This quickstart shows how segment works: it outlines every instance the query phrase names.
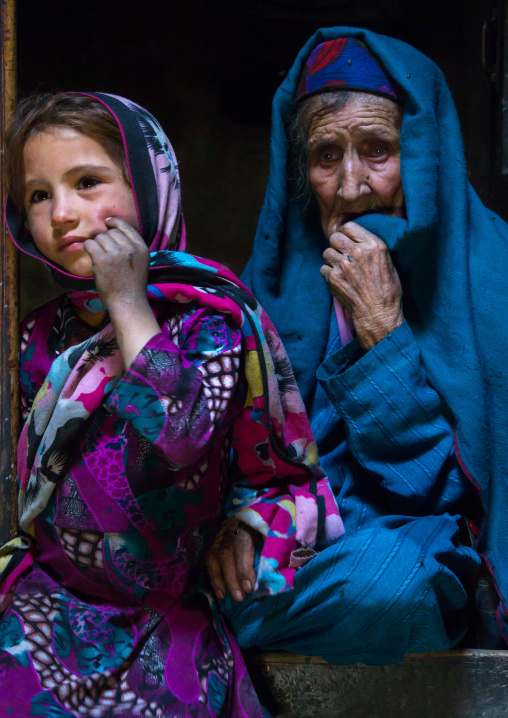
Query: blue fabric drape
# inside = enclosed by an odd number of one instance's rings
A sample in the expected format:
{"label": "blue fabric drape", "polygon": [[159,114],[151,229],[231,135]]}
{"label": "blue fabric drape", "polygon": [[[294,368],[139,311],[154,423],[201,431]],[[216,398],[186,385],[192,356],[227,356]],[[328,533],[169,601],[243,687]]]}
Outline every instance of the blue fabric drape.
{"label": "blue fabric drape", "polygon": [[508,524],[508,493],[506,489],[508,394],[508,333],[505,329],[508,305],[508,225],[494,213],[485,208],[468,182],[460,129],[452,98],[440,69],[416,49],[400,41],[360,29],[339,27],[319,30],[303,48],[274,98],[269,182],[251,258],[243,276],[272,318],[285,344],[307,406],[311,406],[316,386],[316,372],[323,359],[328,338],[331,304],[328,289],[318,274],[326,244],[319,225],[307,217],[298,203],[289,199],[286,180],[287,144],[284,124],[293,110],[295,93],[303,63],[317,43],[348,35],[362,40],[406,94],[402,130],[401,172],[406,202],[407,219],[371,215],[360,218],[359,223],[383,239],[390,249],[403,283],[405,317],[422,352],[424,366],[430,381],[445,402],[455,429],[460,462],[479,490],[487,517],[480,531],[479,549],[491,566],[502,598],[499,616],[508,633],[508,562],[503,540]]}

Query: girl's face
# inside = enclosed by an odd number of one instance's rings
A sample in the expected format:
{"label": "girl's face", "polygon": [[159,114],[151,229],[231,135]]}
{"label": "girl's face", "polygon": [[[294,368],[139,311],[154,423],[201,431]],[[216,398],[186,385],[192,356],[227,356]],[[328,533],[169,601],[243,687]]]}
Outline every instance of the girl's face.
{"label": "girl's face", "polygon": [[25,184],[25,196],[24,203],[28,226],[38,250],[47,258],[60,266],[70,274],[82,277],[93,277],[91,258],[83,248],[83,243],[108,230],[104,219],[114,216],[125,220],[139,232],[139,224],[131,187],[125,181],[121,170],[97,141],[70,128],[56,126],[31,136],[27,141],[24,150]]}

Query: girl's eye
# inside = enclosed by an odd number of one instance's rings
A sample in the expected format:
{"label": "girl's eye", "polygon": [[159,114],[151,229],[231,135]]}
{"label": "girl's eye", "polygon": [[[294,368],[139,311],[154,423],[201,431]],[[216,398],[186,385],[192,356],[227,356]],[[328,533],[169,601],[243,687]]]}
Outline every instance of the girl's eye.
{"label": "girl's eye", "polygon": [[31,194],[30,199],[30,204],[34,204],[39,203],[47,199],[48,199],[49,195],[48,192],[41,190],[36,190]]}
{"label": "girl's eye", "polygon": [[78,188],[81,189],[88,189],[94,187],[101,182],[97,179],[95,178],[86,176],[88,177],[82,177],[78,184]]}

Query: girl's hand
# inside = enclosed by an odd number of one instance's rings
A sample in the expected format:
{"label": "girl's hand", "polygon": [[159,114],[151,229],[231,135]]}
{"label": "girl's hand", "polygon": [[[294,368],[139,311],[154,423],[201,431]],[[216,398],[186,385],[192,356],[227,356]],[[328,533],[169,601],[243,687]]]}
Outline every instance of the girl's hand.
{"label": "girl's hand", "polygon": [[360,344],[366,350],[371,349],[403,322],[401,284],[387,247],[381,239],[352,221],[344,225],[329,237],[330,247],[323,254],[326,263],[321,269],[321,274],[327,281],[330,291],[351,315]]}
{"label": "girl's hand", "polygon": [[219,599],[224,599],[228,588],[235,601],[240,602],[244,600],[245,596],[253,591],[257,578],[254,568],[256,532],[243,522],[235,518],[231,518],[224,521],[216,538],[206,557],[205,563],[213,590]]}
{"label": "girl's hand", "polygon": [[92,268],[97,288],[101,301],[108,310],[126,369],[130,366],[146,343],[155,335],[159,333],[160,329],[148,302],[146,289],[147,285],[149,264],[149,250],[137,231],[125,221],[119,218],[108,218],[105,223],[110,229],[85,242],[83,246],[92,259]]}
{"label": "girl's hand", "polygon": [[146,302],[146,291],[149,263],[149,252],[148,248],[137,231],[125,221],[117,217],[110,217],[105,220],[108,230],[83,243],[83,247],[92,259],[92,268],[98,293],[103,304],[111,311],[114,305],[137,302],[142,299]]}

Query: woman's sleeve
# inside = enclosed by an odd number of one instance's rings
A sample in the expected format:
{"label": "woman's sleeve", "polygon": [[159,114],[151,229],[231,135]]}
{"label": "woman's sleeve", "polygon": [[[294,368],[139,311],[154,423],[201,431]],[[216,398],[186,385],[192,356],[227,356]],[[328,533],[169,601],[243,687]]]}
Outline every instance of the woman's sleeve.
{"label": "woman's sleeve", "polygon": [[225,317],[212,314],[210,310],[202,308],[180,317],[176,326],[174,321],[163,325],[161,332],[150,339],[123,376],[106,402],[106,409],[115,413],[151,442],[159,453],[174,470],[196,463],[203,455],[226,418],[233,400],[240,369],[241,343],[241,332],[227,322]]}
{"label": "woman's sleeve", "polygon": [[352,341],[325,361],[318,370],[318,379],[344,421],[348,448],[357,463],[371,474],[372,481],[380,483],[385,489],[401,498],[405,510],[421,511],[431,505],[434,511],[454,511],[464,497],[469,483],[460,471],[454,449],[453,431],[447,410],[438,394],[429,384],[418,346],[406,322],[363,356],[357,339]]}

